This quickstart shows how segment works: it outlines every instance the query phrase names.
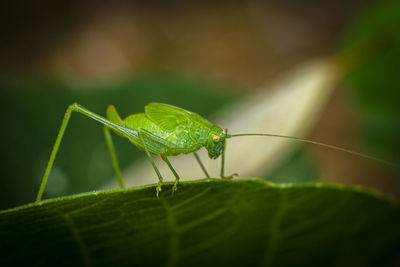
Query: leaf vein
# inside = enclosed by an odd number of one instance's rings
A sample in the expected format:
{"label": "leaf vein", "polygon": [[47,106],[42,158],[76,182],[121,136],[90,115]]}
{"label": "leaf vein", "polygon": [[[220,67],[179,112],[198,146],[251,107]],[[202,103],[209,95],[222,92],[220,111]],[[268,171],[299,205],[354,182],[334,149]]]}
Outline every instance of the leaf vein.
{"label": "leaf vein", "polygon": [[175,210],[191,202],[204,195],[210,191],[211,187],[209,187],[199,193],[194,195],[190,197],[185,199],[185,200],[180,202],[172,207],[172,210]]}
{"label": "leaf vein", "polygon": [[160,198],[163,206],[166,211],[167,215],[166,219],[169,227],[171,236],[170,245],[169,258],[166,266],[173,267],[171,266],[176,266],[177,263],[179,258],[178,250],[179,246],[179,233],[174,214],[172,209],[170,205],[164,198]]}
{"label": "leaf vein", "polygon": [[261,266],[270,266],[273,261],[277,251],[279,245],[280,231],[280,224],[287,205],[286,200],[286,191],[284,190],[280,190],[280,204],[275,214],[275,216],[271,222],[270,235],[269,242],[267,246],[267,250],[265,255],[262,261],[261,262]]}
{"label": "leaf vein", "polygon": [[227,211],[224,209],[219,209],[210,213],[205,216],[197,218],[196,220],[190,223],[185,224],[179,227],[179,233],[182,233],[190,229],[207,222],[212,220],[217,217],[225,213]]}
{"label": "leaf vein", "polygon": [[62,216],[65,220],[69,230],[73,233],[72,234],[80,249],[80,251],[82,255],[85,267],[86,266],[90,266],[92,265],[91,262],[89,255],[88,250],[83,240],[71,217],[67,214],[63,214]]}

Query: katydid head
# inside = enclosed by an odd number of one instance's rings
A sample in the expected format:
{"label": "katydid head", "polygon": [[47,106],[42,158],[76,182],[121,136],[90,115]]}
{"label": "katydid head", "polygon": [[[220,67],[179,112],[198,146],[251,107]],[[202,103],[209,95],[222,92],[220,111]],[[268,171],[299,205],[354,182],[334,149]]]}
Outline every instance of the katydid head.
{"label": "katydid head", "polygon": [[210,131],[207,142],[206,148],[208,152],[208,154],[211,159],[215,159],[219,157],[219,156],[223,151],[225,144],[225,140],[226,138],[230,138],[231,136],[227,134],[227,130],[218,128],[216,130]]}

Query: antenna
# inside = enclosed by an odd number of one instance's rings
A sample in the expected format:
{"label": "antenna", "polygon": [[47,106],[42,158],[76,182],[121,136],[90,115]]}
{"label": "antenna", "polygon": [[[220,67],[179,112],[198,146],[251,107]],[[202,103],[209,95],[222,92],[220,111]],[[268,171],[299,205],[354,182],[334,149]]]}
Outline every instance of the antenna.
{"label": "antenna", "polygon": [[289,139],[300,142],[312,144],[317,145],[335,150],[341,151],[371,160],[393,167],[396,167],[396,165],[390,162],[365,154],[347,149],[332,145],[306,139],[290,136],[289,136],[274,134],[251,133],[245,133],[243,134],[230,134],[230,137],[249,136],[263,136],[279,138]]}

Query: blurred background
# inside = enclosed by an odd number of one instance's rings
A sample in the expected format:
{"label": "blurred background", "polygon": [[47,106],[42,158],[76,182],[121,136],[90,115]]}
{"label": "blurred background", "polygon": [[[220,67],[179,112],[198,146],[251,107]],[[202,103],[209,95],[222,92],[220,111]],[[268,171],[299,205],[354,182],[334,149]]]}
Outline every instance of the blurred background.
{"label": "blurred background", "polygon": [[[2,209],[34,201],[36,194],[65,110],[70,103],[77,102],[99,114],[104,115],[107,104],[114,104],[122,117],[142,111],[148,102],[164,102],[182,107],[212,118],[219,109],[240,104],[248,98],[270,88],[265,84],[288,80],[296,67],[316,59],[322,59],[331,64],[337,77],[332,85],[333,92],[316,115],[316,121],[309,128],[305,137],[363,152],[400,165],[400,87],[398,79],[400,72],[400,1],[351,0],[345,1],[276,1],[204,1],[200,2],[172,1],[168,4],[162,1],[119,1],[9,1],[3,4],[0,13],[1,40],[0,45],[0,78],[2,126],[1,137],[1,158],[0,205]],[[395,196],[400,196],[399,167],[390,167],[360,158],[314,146],[296,147],[287,156],[267,172],[256,175],[274,182],[298,182],[315,181],[365,186]],[[45,192],[46,198],[100,189],[113,178],[113,172],[100,124],[73,113]],[[116,137],[114,141],[122,168],[126,169],[144,154],[126,140]],[[294,115],[287,113],[288,120]]]}

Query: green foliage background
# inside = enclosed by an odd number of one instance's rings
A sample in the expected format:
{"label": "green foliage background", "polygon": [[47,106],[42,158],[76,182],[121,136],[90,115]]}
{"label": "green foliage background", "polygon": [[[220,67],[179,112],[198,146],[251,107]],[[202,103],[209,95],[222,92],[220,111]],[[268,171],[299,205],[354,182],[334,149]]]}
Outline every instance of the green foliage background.
{"label": "green foliage background", "polygon": [[363,43],[371,43],[373,47],[370,55],[347,76],[346,83],[348,87],[348,94],[354,105],[358,113],[358,119],[362,128],[360,141],[360,145],[378,157],[400,164],[400,107],[399,103],[400,95],[399,70],[400,66],[400,1],[383,1],[378,4],[372,5],[358,16],[353,24],[343,37],[343,46],[346,47]]}

